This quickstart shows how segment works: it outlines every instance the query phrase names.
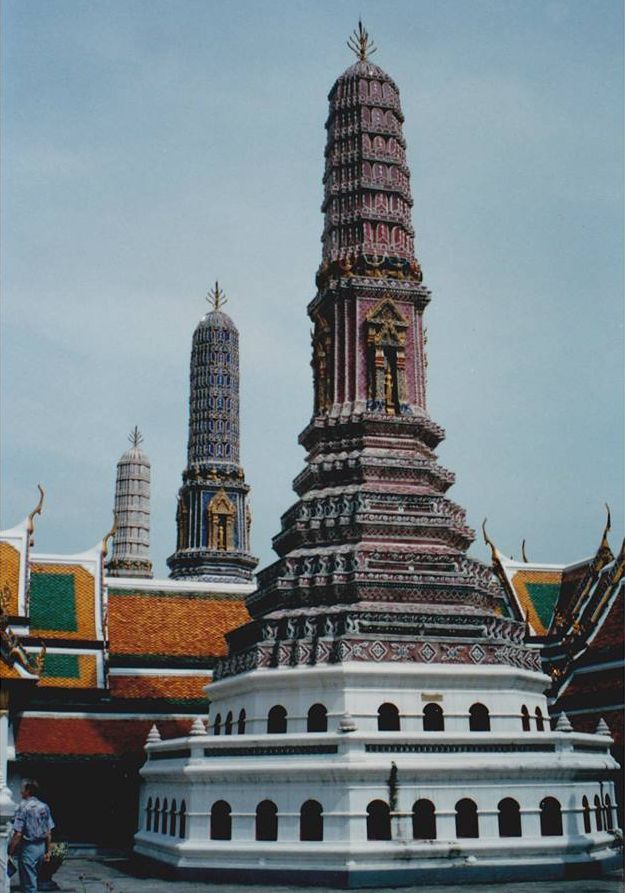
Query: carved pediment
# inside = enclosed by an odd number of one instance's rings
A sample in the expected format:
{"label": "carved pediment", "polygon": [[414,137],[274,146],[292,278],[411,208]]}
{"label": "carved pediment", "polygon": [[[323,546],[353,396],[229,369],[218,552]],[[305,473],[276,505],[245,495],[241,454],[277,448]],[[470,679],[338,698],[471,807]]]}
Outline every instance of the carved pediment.
{"label": "carved pediment", "polygon": [[215,514],[233,516],[235,515],[235,506],[222,488],[214,496],[207,506],[209,514]]}
{"label": "carved pediment", "polygon": [[386,326],[390,324],[398,328],[408,328],[408,322],[401,313],[396,304],[390,296],[386,295],[375,305],[368,311],[365,317],[366,321],[371,324],[376,324],[380,326]]}

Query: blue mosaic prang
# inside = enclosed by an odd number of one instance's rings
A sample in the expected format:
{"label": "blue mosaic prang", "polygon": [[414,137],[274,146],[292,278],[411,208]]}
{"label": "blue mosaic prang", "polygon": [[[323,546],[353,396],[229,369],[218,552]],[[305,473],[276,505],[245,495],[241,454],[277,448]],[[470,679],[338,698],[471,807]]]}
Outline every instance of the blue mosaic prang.
{"label": "blue mosaic prang", "polygon": [[239,338],[237,329],[228,315],[218,309],[209,313],[201,320],[194,333],[190,369],[190,412],[188,454],[188,467],[210,462],[225,463],[239,463]]}
{"label": "blue mosaic prang", "polygon": [[258,561],[250,553],[250,533],[251,517],[248,499],[249,488],[240,465],[239,398],[239,335],[232,319],[219,308],[223,296],[216,285],[215,309],[204,315],[194,332],[190,368],[189,433],[186,469],[178,498],[176,551],[168,560],[172,578],[209,581],[249,582]]}

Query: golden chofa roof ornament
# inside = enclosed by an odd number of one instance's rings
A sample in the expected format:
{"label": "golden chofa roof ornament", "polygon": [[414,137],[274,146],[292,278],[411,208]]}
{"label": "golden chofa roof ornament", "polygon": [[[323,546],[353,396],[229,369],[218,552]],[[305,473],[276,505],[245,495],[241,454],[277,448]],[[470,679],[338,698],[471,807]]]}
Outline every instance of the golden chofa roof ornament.
{"label": "golden chofa roof ornament", "polygon": [[115,512],[113,512],[113,523],[111,528],[104,537],[101,543],[101,553],[104,559],[108,552],[109,548],[109,544],[115,535],[117,531],[117,518]]}
{"label": "golden chofa roof ornament", "polygon": [[347,45],[356,55],[360,61],[367,61],[371,55],[377,51],[377,48],[369,38],[368,32],[364,27],[361,20],[358,21],[358,31],[355,30],[348,40]]}
{"label": "golden chofa roof ornament", "polygon": [[31,545],[33,545],[32,539],[32,535],[34,532],[34,518],[38,515],[40,516],[42,512],[42,508],[44,500],[45,493],[40,483],[37,486],[39,493],[39,500],[32,512],[28,515],[27,526],[28,531],[31,535]]}
{"label": "golden chofa roof ornament", "polygon": [[206,297],[207,302],[212,306],[215,311],[219,310],[226,304],[228,300],[224,292],[220,289],[218,281],[216,281],[214,289],[211,290]]}

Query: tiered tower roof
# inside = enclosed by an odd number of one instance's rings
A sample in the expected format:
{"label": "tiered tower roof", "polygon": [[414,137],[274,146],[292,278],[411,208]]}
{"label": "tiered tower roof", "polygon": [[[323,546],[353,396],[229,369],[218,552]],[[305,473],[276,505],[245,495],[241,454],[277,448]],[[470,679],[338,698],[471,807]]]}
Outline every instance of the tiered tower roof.
{"label": "tiered tower roof", "polygon": [[431,297],[414,254],[409,171],[406,162],[399,91],[391,78],[369,59],[373,48],[362,27],[353,46],[359,57],[335,82],[330,92],[327,134],[322,264],[317,275],[318,290],[308,309],[313,325],[312,363],[315,395],[312,420],[299,437],[307,452],[306,466],[293,483],[299,499],[282,517],[281,530],[272,541],[279,560],[259,574],[259,586],[246,603],[256,622],[230,634],[231,656],[218,671],[227,675],[252,667],[357,660],[512,664],[537,669],[537,658],[523,645],[524,625],[506,616],[505,594],[489,569],[465,553],[475,537],[461,508],[446,496],[455,476],[438,464],[434,450],[444,437],[444,430],[428,416],[426,405],[426,340],[422,315]]}
{"label": "tiered tower roof", "polygon": [[321,287],[333,271],[349,273],[378,271],[420,279],[420,270],[414,259],[414,233],[410,217],[413,203],[410,190],[410,174],[406,161],[406,144],[402,133],[403,115],[401,110],[398,87],[382,69],[365,58],[357,61],[338,78],[329,95],[330,109],[326,125],[328,136],[325,153],[324,198],[322,209],[325,215],[322,258],[318,281]]}

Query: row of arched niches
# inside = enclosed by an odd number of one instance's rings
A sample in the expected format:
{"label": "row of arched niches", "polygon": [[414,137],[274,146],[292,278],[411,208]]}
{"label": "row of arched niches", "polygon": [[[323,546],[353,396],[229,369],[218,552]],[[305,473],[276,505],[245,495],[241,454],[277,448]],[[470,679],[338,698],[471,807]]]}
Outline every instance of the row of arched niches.
{"label": "row of arched niches", "polygon": [[[238,713],[231,711],[224,713],[218,712],[209,728],[213,735],[245,735],[248,724],[246,709],[241,709]],[[383,732],[401,732],[401,715],[396,705],[386,701],[377,708],[377,730]],[[522,705],[518,721],[518,729],[522,731],[547,731],[550,727],[549,720],[538,706],[531,713],[526,705]],[[438,732],[445,731],[445,713],[439,703],[426,703],[422,710],[422,731],[427,732]],[[254,729],[257,733],[261,731],[271,734],[286,734],[288,730],[288,713],[284,706],[278,704],[271,707],[267,714],[265,726],[262,730]],[[468,709],[467,720],[468,730],[474,732],[487,732],[491,730],[491,720],[489,708],[481,703],[475,703]],[[315,703],[308,710],[306,720],[306,731],[310,733],[328,732],[328,711],[323,703]]]}
{"label": "row of arched niches", "polygon": [[[331,98],[332,105],[336,107],[348,102],[357,101],[361,103],[379,104],[399,108],[398,90],[387,80],[381,80],[365,78],[339,78]],[[376,67],[379,74],[383,76],[383,72]]]}
{"label": "row of arched niches", "polygon": [[[186,837],[186,808],[184,799],[178,810],[175,799],[168,801],[167,797],[149,797],[145,809],[144,829],[148,832],[182,838]],[[579,808],[573,811],[581,814],[585,833],[612,831],[614,827],[614,807],[609,796],[596,794],[592,806],[587,796],[582,797]],[[438,835],[438,821],[436,805],[431,799],[417,799],[411,809],[412,835],[415,840],[436,840]],[[376,798],[368,804],[363,818],[366,822],[366,835],[368,840],[392,840],[392,819],[389,803]],[[455,837],[459,839],[475,839],[480,837],[480,811],[474,799],[463,797],[455,803],[453,814]],[[310,798],[301,805],[299,813],[299,837],[301,841],[324,841],[324,813],[322,803]],[[504,797],[497,803],[497,824],[499,838],[518,838],[523,836],[523,814],[519,802],[511,797]],[[277,841],[279,837],[279,808],[272,800],[266,799],[257,804],[255,811],[255,839],[259,841]],[[552,796],[545,796],[538,805],[540,834],[545,837],[555,837],[564,835],[561,801]],[[220,799],[212,804],[209,814],[209,838],[213,840],[231,840],[233,825],[232,807],[227,801]]]}

